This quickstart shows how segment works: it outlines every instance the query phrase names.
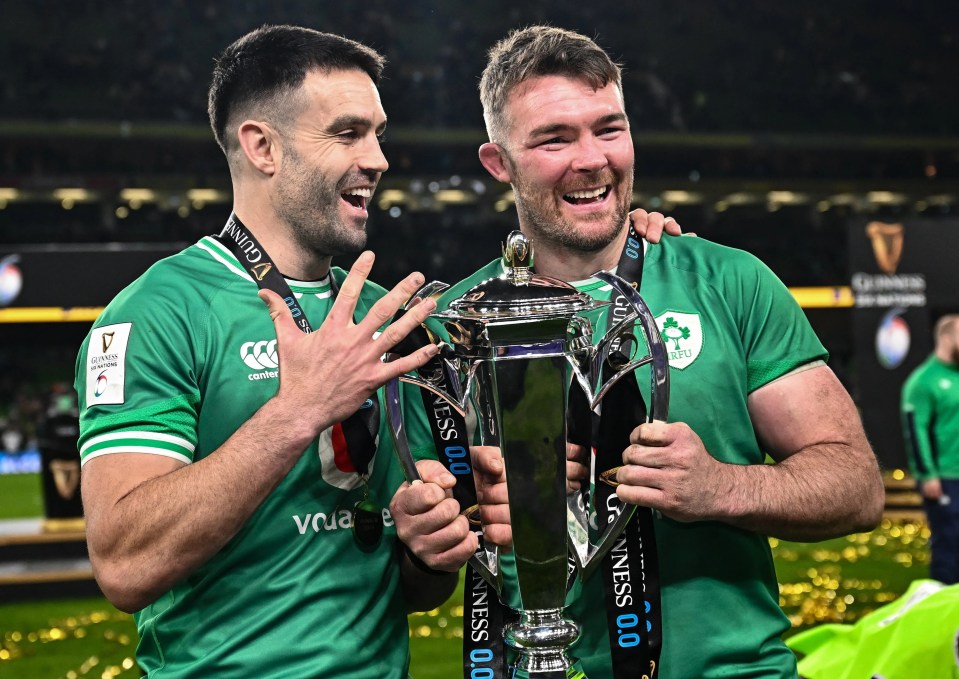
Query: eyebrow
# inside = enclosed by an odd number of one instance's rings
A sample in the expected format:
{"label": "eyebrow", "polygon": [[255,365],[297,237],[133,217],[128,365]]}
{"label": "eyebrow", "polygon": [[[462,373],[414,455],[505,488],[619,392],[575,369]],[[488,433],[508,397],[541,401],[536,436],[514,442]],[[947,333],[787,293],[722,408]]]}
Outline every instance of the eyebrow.
{"label": "eyebrow", "polygon": [[[553,134],[557,132],[573,129],[572,125],[560,123],[555,123],[546,125],[536,128],[530,132],[530,137]],[[620,112],[606,115],[594,121],[593,126],[603,125],[615,122],[624,122],[628,119],[625,113]]]}
{"label": "eyebrow", "polygon": [[[327,127],[327,132],[332,133],[351,127],[364,127],[368,128],[372,126],[372,119],[363,116],[352,114],[345,114],[334,119]],[[382,134],[386,127],[387,121],[385,120],[374,129],[377,134]]]}

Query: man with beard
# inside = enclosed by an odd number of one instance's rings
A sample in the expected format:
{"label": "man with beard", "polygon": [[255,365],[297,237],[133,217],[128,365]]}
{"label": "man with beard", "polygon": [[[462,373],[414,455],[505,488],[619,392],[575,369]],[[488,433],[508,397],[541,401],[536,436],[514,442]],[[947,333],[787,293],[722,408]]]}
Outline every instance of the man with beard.
{"label": "man with beard", "polygon": [[909,375],[902,389],[902,413],[910,470],[917,481],[931,532],[931,550],[930,577],[950,585],[959,582],[959,314],[946,314],[939,319],[934,328],[935,348],[932,354]]}
{"label": "man with beard", "polygon": [[[752,255],[694,238],[674,238],[655,245],[627,249],[634,154],[618,68],[592,40],[562,29],[538,26],[513,32],[493,47],[479,87],[490,140],[479,149],[480,160],[494,178],[513,185],[520,229],[533,242],[535,272],[570,282],[579,290],[607,300],[612,293],[593,272],[629,269],[669,345],[671,396],[669,422],[643,423],[644,414],[623,416],[609,428],[624,432],[613,446],[614,463],[595,469],[594,488],[608,480],[621,500],[641,506],[649,518],[641,583],[632,579],[632,593],[653,606],[622,617],[606,619],[606,609],[620,599],[603,595],[606,573],[591,577],[570,607],[569,617],[582,623],[582,636],[572,650],[590,679],[656,676],[677,679],[729,676],[796,677],[796,659],[779,637],[790,625],[778,606],[778,589],[767,536],[811,542],[873,528],[881,516],[884,486],[852,401],[825,362],[827,354],[783,284]],[[508,546],[511,538],[502,473],[504,466],[497,449],[476,447],[473,460],[498,484],[479,488],[487,540]],[[396,521],[399,534],[430,567],[447,568],[454,566],[455,553],[436,553],[433,534],[420,531],[416,510],[429,517],[430,505],[424,501]],[[504,272],[499,259],[449,290],[438,303],[441,308],[479,282]],[[586,444],[598,445],[595,438],[569,446],[569,473],[580,477],[590,468]],[[642,659],[613,667],[611,657],[639,638],[645,643]],[[606,399],[598,428],[601,437],[611,410],[631,412],[632,405]],[[610,590],[619,594],[625,581],[615,572]],[[615,620],[626,621],[637,636],[615,628]],[[651,596],[657,569],[661,598]],[[658,565],[647,545],[655,536]],[[640,262],[627,268],[629,249]]]}
{"label": "man with beard", "polygon": [[[114,605],[135,615],[140,637],[136,658],[149,676],[180,677],[340,676],[400,679],[408,674],[408,609],[427,610],[444,600],[455,585],[455,575],[422,572],[400,549],[386,505],[402,479],[379,410],[379,387],[391,378],[423,364],[437,351],[432,345],[389,364],[380,357],[426,317],[433,303],[424,303],[393,324],[386,324],[425,278],[414,272],[389,292],[365,280],[373,264],[372,252],[361,253],[349,273],[331,267],[331,256],[363,249],[368,204],[387,164],[378,142],[387,121],[376,88],[383,66],[382,56],[357,42],[302,28],[275,26],[255,30],[228,47],[217,61],[209,96],[210,123],[228,161],[233,184],[234,209],[220,237],[209,237],[158,263],[111,301],[85,340],[78,356],[76,381],[81,413],[82,490],[90,556],[98,583]],[[413,439],[417,452],[432,450],[432,441]]]}

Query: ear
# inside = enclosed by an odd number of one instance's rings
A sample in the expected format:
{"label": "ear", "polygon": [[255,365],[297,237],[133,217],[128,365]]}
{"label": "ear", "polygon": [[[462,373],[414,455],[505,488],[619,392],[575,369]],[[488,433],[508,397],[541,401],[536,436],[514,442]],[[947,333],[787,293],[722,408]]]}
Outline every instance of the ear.
{"label": "ear", "polygon": [[482,164],[493,177],[501,182],[508,183],[512,183],[510,167],[505,150],[499,145],[493,142],[483,143],[479,149],[479,158]]}
{"label": "ear", "polygon": [[256,170],[270,176],[276,173],[279,156],[278,135],[267,123],[251,120],[245,120],[238,128],[238,140],[243,154],[247,160]]}

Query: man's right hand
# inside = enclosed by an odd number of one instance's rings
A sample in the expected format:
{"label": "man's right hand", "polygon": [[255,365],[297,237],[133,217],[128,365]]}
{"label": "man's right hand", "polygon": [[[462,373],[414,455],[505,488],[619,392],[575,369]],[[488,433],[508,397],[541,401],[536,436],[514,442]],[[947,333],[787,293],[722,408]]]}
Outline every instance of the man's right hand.
{"label": "man's right hand", "polygon": [[309,334],[303,333],[295,323],[290,310],[280,296],[270,290],[260,290],[259,295],[267,305],[276,330],[280,383],[276,398],[285,402],[290,410],[312,418],[304,422],[313,438],[332,425],[348,417],[381,386],[391,379],[422,366],[438,352],[438,347],[430,344],[404,357],[385,364],[380,358],[424,320],[435,308],[434,300],[423,300],[377,336],[377,332],[422,285],[424,278],[419,272],[411,274],[375,303],[364,318],[354,325],[353,318],[356,305],[374,260],[373,252],[365,251],[358,257],[341,287],[329,314],[319,329]]}
{"label": "man's right hand", "polygon": [[927,499],[933,501],[939,501],[943,495],[941,480],[937,478],[933,478],[921,482],[920,489],[922,496]]}
{"label": "man's right hand", "polygon": [[438,460],[420,460],[416,464],[421,480],[403,484],[394,496],[390,504],[390,512],[395,523],[398,537],[428,567],[437,570],[455,572],[472,556],[478,545],[476,536],[471,532],[467,519],[460,512],[459,504],[451,494],[456,482],[455,478]]}

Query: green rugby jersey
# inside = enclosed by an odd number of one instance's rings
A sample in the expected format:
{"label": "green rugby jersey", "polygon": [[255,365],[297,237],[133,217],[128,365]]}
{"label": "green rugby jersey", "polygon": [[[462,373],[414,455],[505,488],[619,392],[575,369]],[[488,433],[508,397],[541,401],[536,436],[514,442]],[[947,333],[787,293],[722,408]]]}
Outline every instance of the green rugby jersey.
{"label": "green rugby jersey", "polygon": [[[383,416],[369,482],[371,499],[383,507],[386,526],[382,540],[372,552],[362,551],[351,533],[351,509],[364,493],[336,427],[322,433],[236,535],[217,555],[177,586],[135,615],[140,637],[137,658],[150,677],[323,677],[406,678],[409,659],[406,606],[400,587],[396,530],[386,508],[402,479]],[[96,322],[78,355],[76,383],[81,409],[80,459],[120,452],[166,455],[190,464],[212,453],[277,392],[278,374],[274,325],[253,281],[233,255],[214,238],[205,238],[178,254],[158,262],[114,299]],[[288,282],[314,328],[318,329],[333,303],[328,279],[318,283]],[[425,421],[407,429],[416,453],[433,450]],[[361,317],[385,291],[367,282],[356,311]],[[333,275],[342,283],[346,272],[334,268]]]}
{"label": "green rugby jersey", "polygon": [[922,481],[934,478],[959,479],[959,366],[945,363],[932,354],[912,372],[903,386],[901,406],[910,470],[915,477]]}
{"label": "green rugby jersey", "polygon": [[[787,289],[765,265],[748,253],[715,244],[700,238],[667,238],[657,245],[646,244],[641,291],[670,350],[670,422],[688,422],[715,458],[732,464],[760,464],[765,461],[748,414],[747,397],[751,392],[798,367],[827,358],[827,354]],[[683,523],[660,517],[655,521],[662,588],[663,646],[659,679],[708,679],[714,677],[796,677],[796,658],[780,638],[790,623],[779,607],[778,585],[767,537],[718,522]],[[601,573],[594,573],[566,614],[582,624],[582,637],[572,648],[590,679],[612,679]],[[443,306],[483,280],[503,273],[498,259],[447,291],[441,300]],[[577,289],[608,300],[612,289],[596,278],[576,284]],[[638,385],[648,403],[648,368],[637,371]]]}

